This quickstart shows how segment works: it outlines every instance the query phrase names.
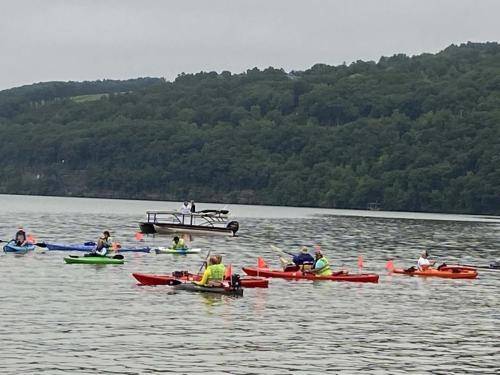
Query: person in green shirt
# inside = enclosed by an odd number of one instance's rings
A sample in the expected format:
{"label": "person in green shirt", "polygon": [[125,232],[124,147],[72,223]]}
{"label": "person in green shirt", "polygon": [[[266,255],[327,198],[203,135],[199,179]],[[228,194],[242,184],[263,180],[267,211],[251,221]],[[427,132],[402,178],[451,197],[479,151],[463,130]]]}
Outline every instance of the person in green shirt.
{"label": "person in green shirt", "polygon": [[313,268],[310,272],[316,275],[317,276],[328,276],[332,275],[332,273],[328,259],[324,256],[320,249],[315,250],[315,262]]}
{"label": "person in green shirt", "polygon": [[220,286],[224,279],[225,267],[222,263],[222,257],[219,255],[214,255],[209,258],[208,265],[200,281],[195,283],[201,286]]}
{"label": "person in green shirt", "polygon": [[187,248],[184,239],[180,238],[177,236],[176,235],[173,239],[171,246],[172,249],[183,249]]}

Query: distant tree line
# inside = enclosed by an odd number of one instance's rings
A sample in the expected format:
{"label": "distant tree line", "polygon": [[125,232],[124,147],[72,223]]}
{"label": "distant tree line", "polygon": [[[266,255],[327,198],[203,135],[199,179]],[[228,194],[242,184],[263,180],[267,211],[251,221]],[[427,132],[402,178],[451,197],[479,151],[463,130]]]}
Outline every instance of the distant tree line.
{"label": "distant tree line", "polygon": [[[398,55],[382,58],[377,62],[358,61],[349,65],[331,66],[319,64],[305,71],[287,72],[280,69],[252,69],[242,74],[216,73],[180,74],[174,82],[151,78],[124,81],[70,82],[41,83],[0,92],[0,135],[3,141],[0,151],[0,193],[38,194],[174,200],[193,198],[198,201],[365,209],[370,202],[378,202],[383,209],[436,212],[500,214],[500,46],[495,43],[469,43],[459,46],[452,45],[439,53],[414,56]],[[98,100],[80,102],[71,99],[75,96],[108,93]]]}

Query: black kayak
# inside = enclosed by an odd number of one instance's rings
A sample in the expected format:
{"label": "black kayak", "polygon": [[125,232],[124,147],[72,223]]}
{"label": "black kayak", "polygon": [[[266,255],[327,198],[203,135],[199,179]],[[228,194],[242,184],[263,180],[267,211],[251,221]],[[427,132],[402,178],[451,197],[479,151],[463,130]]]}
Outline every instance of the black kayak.
{"label": "black kayak", "polygon": [[213,293],[228,295],[237,296],[243,296],[243,288],[234,288],[230,286],[223,286],[219,287],[211,286],[201,286],[194,283],[182,283],[174,286],[175,290],[183,290],[192,292]]}

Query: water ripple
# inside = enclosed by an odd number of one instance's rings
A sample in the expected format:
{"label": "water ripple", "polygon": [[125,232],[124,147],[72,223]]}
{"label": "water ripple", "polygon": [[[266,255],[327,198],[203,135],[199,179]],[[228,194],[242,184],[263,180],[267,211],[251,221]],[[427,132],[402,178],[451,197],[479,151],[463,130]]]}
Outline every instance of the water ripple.
{"label": "water ripple", "polygon": [[[252,207],[253,212],[262,212],[241,220],[240,238],[195,238],[194,245],[221,253],[234,269],[255,263],[257,255],[277,267],[278,258],[270,243],[295,252],[303,244],[312,247],[318,243],[335,266],[357,271],[357,257],[363,254],[366,272],[376,272],[381,275],[379,284],[321,283],[272,280],[269,289],[246,289],[243,299],[174,292],[167,286],[139,287],[131,276],[132,272],[162,273],[181,269],[197,271],[204,254],[186,258],[128,253],[125,265],[103,266],[64,265],[61,252],[39,252],[20,257],[0,254],[0,338],[0,374],[151,374],[162,373],[185,374],[274,374],[359,373],[382,374],[424,373],[441,374],[459,373],[492,374],[499,371],[500,272],[481,272],[477,280],[447,280],[387,275],[383,265],[389,257],[402,266],[413,265],[421,249],[428,249],[439,261],[485,264],[499,257],[498,242],[500,233],[496,224],[472,221],[429,220],[329,215],[304,216],[294,208],[280,209],[281,217],[275,217],[274,207]],[[121,201],[107,202],[103,207],[98,200],[87,200],[84,210],[82,200],[66,199],[60,208],[19,210],[13,222],[11,210],[0,213],[4,240],[15,232],[17,223],[21,222],[40,240],[79,242],[94,239],[103,228],[111,228],[115,237],[124,244],[137,245],[133,238],[140,216],[127,213]],[[163,245],[170,240],[164,237],[147,237],[144,243],[154,246]],[[20,196],[17,200],[21,206],[25,200]]]}

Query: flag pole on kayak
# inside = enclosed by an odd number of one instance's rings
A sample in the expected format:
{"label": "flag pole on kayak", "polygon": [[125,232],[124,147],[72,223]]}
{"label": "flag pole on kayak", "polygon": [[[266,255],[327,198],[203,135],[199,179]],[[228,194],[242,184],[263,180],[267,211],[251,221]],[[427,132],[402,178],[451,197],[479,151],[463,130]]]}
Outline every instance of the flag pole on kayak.
{"label": "flag pole on kayak", "polygon": [[364,267],[363,261],[363,257],[364,256],[360,255],[358,257],[358,268],[361,269]]}

